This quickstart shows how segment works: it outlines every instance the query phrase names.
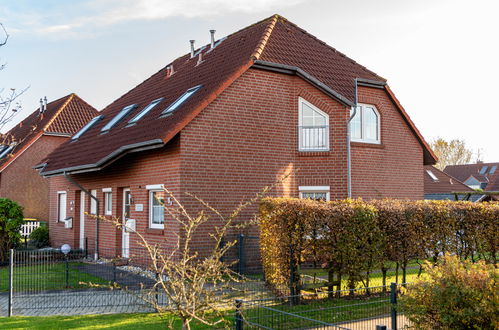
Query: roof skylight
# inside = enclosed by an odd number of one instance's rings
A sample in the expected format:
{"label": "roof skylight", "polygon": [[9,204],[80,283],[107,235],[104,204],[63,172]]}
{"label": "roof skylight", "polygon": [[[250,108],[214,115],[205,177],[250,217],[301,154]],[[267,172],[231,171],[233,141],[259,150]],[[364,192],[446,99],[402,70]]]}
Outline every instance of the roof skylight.
{"label": "roof skylight", "polygon": [[497,168],[497,165],[493,165],[490,169],[489,173],[490,175],[494,174]]}
{"label": "roof skylight", "polygon": [[160,98],[153,101],[148,105],[140,112],[130,120],[129,119],[128,124],[133,124],[135,123],[143,117],[149,112],[159,103],[164,99],[162,98]]}
{"label": "roof skylight", "polygon": [[103,115],[100,115],[95,117],[91,120],[79,131],[72,137],[72,140],[76,140],[79,138],[92,127],[100,120],[103,118]]}
{"label": "roof skylight", "polygon": [[14,148],[15,144],[11,144],[10,146],[1,146],[4,147],[0,150],[2,150],[0,154],[0,159],[2,159]]}
{"label": "roof skylight", "polygon": [[426,170],[427,174],[431,177],[433,181],[439,181],[439,180],[431,170]]}
{"label": "roof skylight", "polygon": [[485,174],[488,168],[488,166],[483,166],[480,171],[479,173],[483,175]]}
{"label": "roof skylight", "polygon": [[187,100],[196,92],[201,88],[201,84],[197,86],[189,89],[181,96],[167,108],[161,113],[162,116],[169,115],[185,102]]}
{"label": "roof skylight", "polygon": [[127,106],[124,108],[111,120],[101,129],[101,132],[106,132],[108,131],[119,122],[127,115],[133,110],[137,107],[136,103],[131,105]]}

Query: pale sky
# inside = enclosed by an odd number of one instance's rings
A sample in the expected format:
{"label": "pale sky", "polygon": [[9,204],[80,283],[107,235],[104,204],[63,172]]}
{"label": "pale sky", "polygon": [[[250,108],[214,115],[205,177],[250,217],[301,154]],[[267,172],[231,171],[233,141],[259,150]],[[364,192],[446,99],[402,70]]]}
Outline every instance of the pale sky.
{"label": "pale sky", "polygon": [[499,107],[495,99],[499,92],[499,26],[497,19],[499,0],[352,0],[346,1],[288,0],[82,0],[0,0],[0,18],[10,33],[9,43],[0,49],[0,61],[8,64],[0,74],[0,87],[31,88],[22,96],[23,111],[15,118],[16,123],[37,108],[39,97],[47,96],[49,101],[74,92],[99,110],[179,56],[189,51],[189,39],[195,39],[199,45],[209,42],[209,29],[216,29],[219,38],[276,13],[280,14],[309,32],[385,78],[428,142],[436,137],[464,139],[472,149],[482,148],[484,161],[499,161],[499,149],[496,132],[499,128]]}

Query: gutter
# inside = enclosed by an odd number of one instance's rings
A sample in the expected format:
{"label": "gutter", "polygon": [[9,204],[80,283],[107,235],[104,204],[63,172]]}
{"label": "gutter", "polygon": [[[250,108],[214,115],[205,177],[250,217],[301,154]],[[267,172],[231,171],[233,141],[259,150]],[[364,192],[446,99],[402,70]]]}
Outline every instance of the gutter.
{"label": "gutter", "polygon": [[94,260],[98,260],[99,258],[99,238],[100,230],[99,209],[99,200],[94,196],[86,189],[84,188],[71,177],[71,175],[66,172],[64,172],[64,177],[71,183],[77,187],[86,194],[92,199],[96,202],[96,239],[95,243]]}
{"label": "gutter", "polygon": [[352,199],[352,187],[351,164],[351,127],[350,122],[355,116],[357,112],[358,94],[358,78],[354,78],[354,103],[352,107],[353,109],[353,113],[349,118],[347,124],[347,197]]}

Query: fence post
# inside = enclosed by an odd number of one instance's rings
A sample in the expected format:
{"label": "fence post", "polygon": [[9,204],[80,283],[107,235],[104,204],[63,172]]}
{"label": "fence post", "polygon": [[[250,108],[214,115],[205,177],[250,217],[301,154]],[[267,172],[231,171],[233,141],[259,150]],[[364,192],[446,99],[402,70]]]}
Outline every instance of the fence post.
{"label": "fence post", "polygon": [[243,275],[245,271],[245,263],[244,244],[244,234],[239,234],[238,245],[238,254],[239,260],[238,269],[238,273],[241,275]]}
{"label": "fence post", "polygon": [[243,320],[241,310],[242,304],[242,300],[238,299],[235,302],[236,311],[235,312],[235,329],[238,330],[242,330],[243,328]]}
{"label": "fence post", "polygon": [[13,314],[13,284],[14,256],[14,250],[10,248],[9,267],[9,284],[8,305],[8,317],[11,317]]}
{"label": "fence post", "polygon": [[397,312],[396,308],[397,302],[397,284],[395,283],[391,283],[390,288],[390,293],[391,313],[391,326],[392,330],[396,330],[397,328]]}

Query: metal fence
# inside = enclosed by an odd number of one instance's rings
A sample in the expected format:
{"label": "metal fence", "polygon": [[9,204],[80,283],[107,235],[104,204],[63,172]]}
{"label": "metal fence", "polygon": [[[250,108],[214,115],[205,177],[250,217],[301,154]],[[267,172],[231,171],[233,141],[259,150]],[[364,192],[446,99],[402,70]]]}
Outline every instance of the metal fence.
{"label": "metal fence", "polygon": [[348,290],[308,294],[247,301],[241,300],[236,301],[235,324],[236,330],[247,329],[374,329],[378,326],[385,326],[391,329],[401,329],[410,325],[398,309],[397,302],[397,296],[400,290],[400,285],[393,283],[390,287],[375,287],[367,289]]}
{"label": "metal fence", "polygon": [[[117,253],[114,249],[108,250],[100,249],[100,259],[95,261],[93,251],[75,250],[65,255],[60,250],[50,249],[41,250],[11,250],[10,263],[7,267],[0,267],[0,316],[23,315],[64,315],[137,312],[153,312],[153,307],[144,300],[154,299],[159,305],[165,305],[169,302],[165,294],[154,289],[155,279],[158,275],[150,270],[151,258],[142,251],[131,251],[128,259],[116,258]],[[228,293],[235,299],[242,296],[252,299],[267,297],[271,294],[266,288],[262,280],[246,279],[231,286],[234,292]]]}

